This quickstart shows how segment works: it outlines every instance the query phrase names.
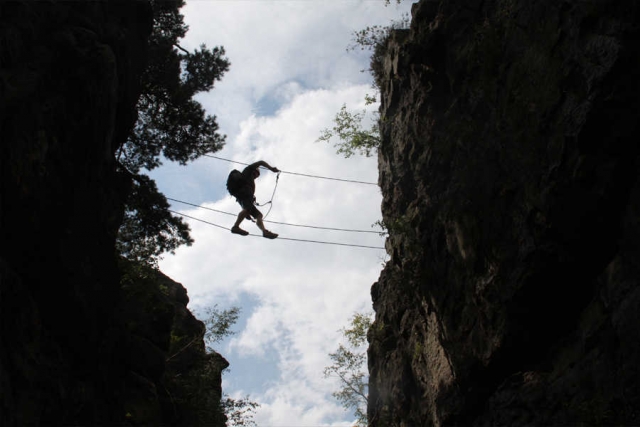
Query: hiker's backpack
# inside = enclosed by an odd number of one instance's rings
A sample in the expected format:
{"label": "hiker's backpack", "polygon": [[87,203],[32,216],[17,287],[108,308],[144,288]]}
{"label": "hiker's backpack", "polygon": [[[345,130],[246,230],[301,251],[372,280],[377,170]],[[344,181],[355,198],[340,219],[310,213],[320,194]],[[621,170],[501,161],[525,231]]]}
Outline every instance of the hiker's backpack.
{"label": "hiker's backpack", "polygon": [[245,178],[243,174],[238,170],[234,169],[229,174],[227,181],[227,189],[230,194],[238,199],[240,190],[245,186]]}

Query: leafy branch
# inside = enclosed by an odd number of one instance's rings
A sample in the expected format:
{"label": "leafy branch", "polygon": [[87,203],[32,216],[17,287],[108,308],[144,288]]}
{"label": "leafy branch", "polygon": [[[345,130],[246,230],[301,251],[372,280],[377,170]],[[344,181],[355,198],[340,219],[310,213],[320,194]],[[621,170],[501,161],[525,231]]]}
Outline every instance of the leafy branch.
{"label": "leafy branch", "polygon": [[347,409],[353,409],[358,426],[367,426],[366,410],[368,401],[368,379],[365,372],[366,350],[362,348],[366,342],[367,334],[372,322],[371,313],[355,313],[350,321],[350,327],[340,329],[348,345],[340,344],[336,352],[328,354],[333,364],[325,368],[323,373],[325,377],[338,377],[341,389],[331,394]]}
{"label": "leafy branch", "polygon": [[[375,112],[371,127],[367,128],[363,127],[363,120],[365,119],[367,112],[366,108],[358,112],[354,112],[347,110],[346,104],[344,104],[334,118],[334,125],[331,129],[327,128],[323,129],[320,136],[317,141],[329,142],[335,138],[338,140],[334,145],[337,149],[337,154],[344,155],[347,159],[355,154],[364,155],[368,157],[377,151],[381,141],[378,123],[379,117],[379,113]],[[369,105],[375,102],[376,98],[369,95],[365,95],[365,105]]]}

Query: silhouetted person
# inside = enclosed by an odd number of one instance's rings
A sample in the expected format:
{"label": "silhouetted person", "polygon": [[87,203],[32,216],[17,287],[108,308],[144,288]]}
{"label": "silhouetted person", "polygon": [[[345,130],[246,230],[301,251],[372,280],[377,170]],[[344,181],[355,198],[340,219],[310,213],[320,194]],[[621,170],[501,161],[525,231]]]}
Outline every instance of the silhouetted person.
{"label": "silhouetted person", "polygon": [[233,227],[231,229],[232,233],[245,236],[250,233],[240,228],[240,224],[245,218],[252,217],[255,219],[257,225],[263,233],[264,237],[272,239],[278,237],[278,234],[273,233],[265,228],[262,220],[263,216],[261,212],[255,207],[255,179],[260,176],[259,166],[262,166],[274,172],[280,172],[277,168],[271,166],[264,161],[258,161],[248,166],[241,172],[242,176],[242,181],[235,195],[236,199],[242,208]]}

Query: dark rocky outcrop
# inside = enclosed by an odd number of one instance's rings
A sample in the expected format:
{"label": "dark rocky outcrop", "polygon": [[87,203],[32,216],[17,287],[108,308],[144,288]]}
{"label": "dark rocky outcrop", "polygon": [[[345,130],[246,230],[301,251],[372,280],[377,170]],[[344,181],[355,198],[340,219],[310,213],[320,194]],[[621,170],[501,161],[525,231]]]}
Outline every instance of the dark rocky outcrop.
{"label": "dark rocky outcrop", "polygon": [[[186,291],[180,285],[157,273],[118,264],[115,254],[115,239],[130,182],[116,170],[115,153],[135,123],[140,76],[146,65],[147,42],[152,26],[152,13],[148,1],[110,1],[0,1],[0,425],[194,425],[205,419],[211,426],[224,421],[215,401],[220,399],[220,372],[227,364],[219,355],[206,355],[203,342],[204,326],[188,312]],[[207,402],[210,413],[204,414],[194,404]],[[206,379],[206,392],[192,393]]]}
{"label": "dark rocky outcrop", "polygon": [[640,136],[640,3],[633,0],[441,0],[423,0],[413,6],[411,29],[393,33],[384,60],[376,65],[382,93],[379,163],[383,218],[389,232],[387,248],[391,256],[372,292],[376,318],[369,335],[370,396],[368,413],[371,426],[484,425],[640,425],[640,193],[638,143]]}
{"label": "dark rocky outcrop", "polygon": [[230,364],[218,353],[206,353],[204,343],[205,325],[194,317],[186,307],[189,300],[186,291],[182,286],[156,270],[140,268],[132,264],[123,262],[122,296],[117,307],[114,318],[116,323],[110,334],[112,350],[102,352],[112,358],[112,366],[119,367],[125,374],[109,385],[109,389],[121,391],[124,417],[129,424],[146,425],[225,426],[226,418],[220,409],[222,372]]}

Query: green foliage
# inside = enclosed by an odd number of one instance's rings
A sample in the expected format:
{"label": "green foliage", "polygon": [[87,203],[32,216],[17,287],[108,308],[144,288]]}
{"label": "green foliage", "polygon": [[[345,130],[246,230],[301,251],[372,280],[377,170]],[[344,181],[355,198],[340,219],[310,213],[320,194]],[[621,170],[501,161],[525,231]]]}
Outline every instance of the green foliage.
{"label": "green foliage", "polygon": [[248,427],[257,426],[256,422],[252,419],[255,413],[255,409],[260,406],[258,403],[249,400],[249,396],[242,399],[234,399],[224,394],[221,404],[222,409],[228,418],[227,422],[227,426],[232,427]]}
{"label": "green foliage", "polygon": [[206,317],[204,321],[206,329],[205,336],[205,341],[208,351],[213,351],[212,344],[222,341],[225,337],[230,336],[236,333],[230,329],[236,322],[240,312],[240,308],[236,306],[231,307],[230,309],[220,310],[215,305],[206,309]]}
{"label": "green foliage", "polygon": [[408,14],[404,14],[400,20],[392,20],[389,26],[377,25],[369,26],[353,33],[354,38],[353,43],[347,47],[348,51],[359,49],[372,51],[372,55],[370,61],[370,67],[368,70],[374,78],[375,85],[379,90],[381,81],[383,58],[387,51],[387,42],[393,30],[404,29],[409,28],[410,22],[410,18]]}
{"label": "green foliage", "polygon": [[[358,112],[348,110],[345,103],[334,118],[334,126],[330,129],[326,128],[321,131],[318,141],[330,142],[334,137],[338,139],[334,146],[337,147],[337,153],[343,155],[347,158],[355,154],[361,154],[368,157],[377,152],[381,142],[381,138],[379,126],[379,113],[374,113],[373,124],[369,127],[363,126],[363,121],[366,115],[366,109]],[[348,46],[347,51],[358,49],[372,51],[369,70],[374,78],[375,86],[379,91],[382,72],[382,64],[383,58],[386,53],[388,39],[392,31],[398,29],[408,28],[410,21],[409,16],[405,14],[400,20],[391,22],[390,26],[375,25],[369,26],[364,29],[354,32],[354,44]],[[375,103],[377,97],[366,94],[365,99],[365,106]],[[385,0],[385,6],[390,4],[390,0]],[[402,0],[396,0],[397,4]]]}
{"label": "green foliage", "polygon": [[132,133],[120,153],[120,161],[131,173],[138,173],[142,167],[151,170],[161,165],[160,155],[184,165],[204,154],[220,150],[224,143],[225,137],[219,134],[216,118],[206,114],[202,106],[193,99],[196,94],[211,90],[229,68],[230,64],[224,56],[224,48],[218,47],[208,50],[204,44],[192,52],[185,51],[178,43],[188,29],[179,10],[184,4],[183,0],[153,1],[154,27],[149,42],[149,63],[141,78],[142,92],[137,105],[138,120]]}
{"label": "green foliage", "polygon": [[413,359],[414,361],[418,361],[423,355],[423,349],[424,351],[422,344],[419,342],[415,342],[413,354]]}
{"label": "green foliage", "polygon": [[380,220],[378,224],[389,233],[400,235],[409,235],[413,234],[414,230],[411,225],[409,220],[407,219],[406,215],[401,215],[403,216],[388,219],[386,222],[381,221]]}
{"label": "green foliage", "polygon": [[380,237],[386,237],[388,234],[388,230],[386,225],[383,220],[378,220],[372,224],[372,227],[378,227],[382,230],[378,233]]}
{"label": "green foliage", "polygon": [[190,53],[178,44],[188,30],[179,11],[184,4],[184,0],[152,0],[154,26],[150,37],[148,64],[141,78],[141,93],[137,105],[138,119],[125,144],[119,149],[118,162],[133,178],[133,191],[127,201],[125,217],[118,236],[118,246],[123,256],[157,266],[158,256],[165,252],[171,252],[180,245],[192,243],[188,227],[180,217],[172,216],[166,198],[159,193],[153,180],[140,173],[141,169],[151,170],[161,165],[161,157],[184,164],[206,154],[220,150],[224,146],[225,136],[219,134],[215,116],[207,115],[201,105],[193,99],[197,94],[211,90],[229,68],[230,64],[222,47],[208,49],[204,45]]}
{"label": "green foliage", "polygon": [[165,252],[172,252],[182,244],[191,245],[193,241],[189,234],[189,227],[182,219],[171,215],[166,197],[159,192],[154,181],[145,175],[136,175],[133,180],[133,186],[127,200],[125,213],[116,244],[120,254],[130,260],[146,263],[151,266],[156,267],[160,255]]}
{"label": "green foliage", "polygon": [[365,344],[367,339],[367,333],[372,323],[372,314],[368,313],[355,313],[352,317],[349,329],[343,327],[342,331],[349,344],[353,347],[359,347]]}
{"label": "green foliage", "polygon": [[349,328],[343,328],[341,331],[348,345],[340,344],[336,352],[328,354],[334,364],[324,369],[324,377],[338,377],[341,389],[332,394],[346,409],[353,409],[358,426],[367,426],[367,420],[366,411],[368,399],[368,378],[366,372],[366,348],[363,348],[367,339],[367,333],[372,323],[372,315],[368,313],[355,313],[351,319]]}
{"label": "green foliage", "polygon": [[[214,352],[212,345],[236,333],[230,329],[237,321],[241,309],[236,306],[227,309],[221,310],[215,305],[205,310],[205,341],[207,352]],[[232,427],[247,427],[258,426],[253,419],[256,410],[260,405],[250,400],[248,396],[241,399],[235,399],[225,394],[220,401],[220,408],[227,418],[227,426]]]}
{"label": "green foliage", "polygon": [[[336,115],[334,119],[334,125],[332,129],[325,128],[321,131],[321,135],[317,141],[330,142],[335,136],[339,140],[333,145],[337,148],[337,153],[343,155],[348,158],[355,154],[361,154],[370,157],[372,153],[376,152],[380,144],[380,134],[378,124],[378,115],[376,112],[374,122],[370,128],[364,128],[362,123],[366,115],[366,108],[359,112],[347,111],[346,103],[342,107]],[[365,99],[367,105],[375,102],[375,98],[366,94]]]}
{"label": "green foliage", "polygon": [[354,37],[353,41],[354,43],[347,48],[348,51],[357,49],[364,50],[374,50],[375,46],[380,44],[384,44],[386,39],[389,35],[391,28],[391,26],[373,25],[357,31],[354,31],[353,36]]}

